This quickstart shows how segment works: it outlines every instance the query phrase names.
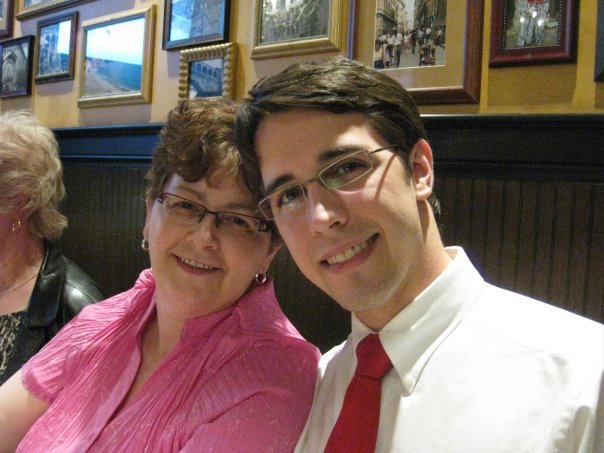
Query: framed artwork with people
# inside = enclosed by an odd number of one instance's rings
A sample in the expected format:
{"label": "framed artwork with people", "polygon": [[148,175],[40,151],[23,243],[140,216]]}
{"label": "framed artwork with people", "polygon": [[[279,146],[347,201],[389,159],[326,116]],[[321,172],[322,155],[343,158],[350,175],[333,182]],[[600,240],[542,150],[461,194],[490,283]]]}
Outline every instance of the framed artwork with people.
{"label": "framed artwork with people", "polygon": [[578,1],[574,0],[492,0],[491,42],[489,63],[490,67],[538,64],[567,63],[576,61],[576,33],[575,18]]}
{"label": "framed artwork with people", "polygon": [[251,55],[251,59],[259,59],[301,54],[341,50],[347,47],[347,37],[351,37],[354,22],[355,0],[289,0],[283,1],[255,0],[254,38]]}

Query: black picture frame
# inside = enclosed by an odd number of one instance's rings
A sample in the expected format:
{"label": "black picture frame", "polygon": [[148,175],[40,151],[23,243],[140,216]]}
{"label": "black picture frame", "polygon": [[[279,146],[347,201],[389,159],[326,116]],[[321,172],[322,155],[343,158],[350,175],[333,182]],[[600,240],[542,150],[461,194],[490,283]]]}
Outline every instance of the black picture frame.
{"label": "black picture frame", "polygon": [[32,86],[32,76],[34,36],[30,35],[1,42],[0,47],[2,58],[2,63],[0,67],[0,98],[30,95]]}
{"label": "black picture frame", "polygon": [[12,36],[13,29],[14,9],[14,1],[6,0],[2,3],[2,7],[0,11],[0,39],[8,38]]}
{"label": "black picture frame", "polygon": [[560,63],[571,63],[576,61],[576,16],[579,0],[552,0],[538,4],[540,9],[536,9],[525,0],[493,0],[492,5],[491,41],[489,67]]}
{"label": "black picture frame", "polygon": [[604,0],[598,0],[596,42],[595,70],[594,71],[594,81],[599,82],[604,82]]}
{"label": "black picture frame", "polygon": [[75,40],[78,18],[78,11],[71,13],[39,21],[37,25],[34,81],[38,84],[74,79],[75,53]]}
{"label": "black picture frame", "polygon": [[[202,12],[196,8],[202,3],[195,0],[165,0],[163,36],[162,48],[165,50],[178,49],[201,44],[220,43],[228,41],[229,33],[230,9],[230,0],[210,0],[204,4],[209,8]],[[195,21],[202,22],[194,25]]]}

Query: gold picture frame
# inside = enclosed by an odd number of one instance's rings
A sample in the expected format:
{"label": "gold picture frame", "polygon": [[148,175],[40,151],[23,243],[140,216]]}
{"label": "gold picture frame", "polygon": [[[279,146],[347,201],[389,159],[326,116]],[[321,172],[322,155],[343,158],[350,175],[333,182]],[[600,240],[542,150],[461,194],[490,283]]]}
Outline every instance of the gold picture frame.
{"label": "gold picture frame", "polygon": [[16,18],[20,21],[66,8],[88,2],[89,2],[94,0],[38,0],[35,4],[30,0],[16,0],[17,10]]}
{"label": "gold picture frame", "polygon": [[[81,64],[80,71],[80,95],[77,106],[81,108],[147,103],[151,102],[153,51],[155,36],[155,4],[147,8],[102,17],[87,21],[82,24]],[[129,42],[128,46],[122,45],[125,41]]]}
{"label": "gold picture frame", "polygon": [[[254,9],[255,13],[254,28],[254,37],[251,54],[251,59],[261,59],[302,54],[345,50],[347,44],[347,35],[350,34],[349,25],[351,10],[354,6],[355,0],[319,0],[315,2],[309,2],[300,6],[291,4],[282,10],[269,12],[264,10],[266,4],[264,0],[255,0]],[[308,5],[316,9],[309,12],[302,9]]]}
{"label": "gold picture frame", "polygon": [[182,50],[180,54],[178,97],[182,99],[191,99],[199,97],[209,98],[214,97],[222,97],[235,98],[236,43],[228,43]]}
{"label": "gold picture frame", "polygon": [[[484,0],[446,0],[446,59],[443,65],[387,69],[381,71],[396,80],[409,91],[418,104],[478,103],[480,95],[480,83]],[[375,21],[365,21],[374,28],[370,30],[360,28],[364,24],[359,24],[359,32],[363,39],[358,39],[357,59],[373,67],[374,61],[375,33]],[[357,12],[358,17],[376,17],[377,1],[369,1],[357,2],[359,8]],[[422,25],[414,22],[411,27],[416,28]]]}

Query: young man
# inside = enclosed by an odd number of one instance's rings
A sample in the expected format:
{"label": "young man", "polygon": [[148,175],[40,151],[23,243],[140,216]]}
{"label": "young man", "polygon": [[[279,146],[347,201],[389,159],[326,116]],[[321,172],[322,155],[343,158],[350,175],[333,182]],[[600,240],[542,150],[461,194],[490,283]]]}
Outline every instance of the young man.
{"label": "young man", "polygon": [[261,169],[265,197],[259,207],[275,223],[298,266],[306,276],[352,314],[352,332],[346,342],[324,355],[313,408],[297,451],[458,452],[604,452],[604,326],[540,302],[486,284],[460,247],[444,248],[435,217],[433,158],[418,111],[408,93],[392,78],[352,61],[337,58],[326,61],[298,64],[258,83],[240,108],[236,131],[238,144]]}

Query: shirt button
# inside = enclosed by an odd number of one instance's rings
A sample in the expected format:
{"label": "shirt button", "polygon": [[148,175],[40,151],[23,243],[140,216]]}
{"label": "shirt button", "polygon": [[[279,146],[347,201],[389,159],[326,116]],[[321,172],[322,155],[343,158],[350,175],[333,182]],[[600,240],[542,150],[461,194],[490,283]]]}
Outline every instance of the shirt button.
{"label": "shirt button", "polygon": [[404,387],[407,392],[411,392],[415,382],[414,378],[410,375],[408,374],[403,377],[402,382],[402,383]]}

